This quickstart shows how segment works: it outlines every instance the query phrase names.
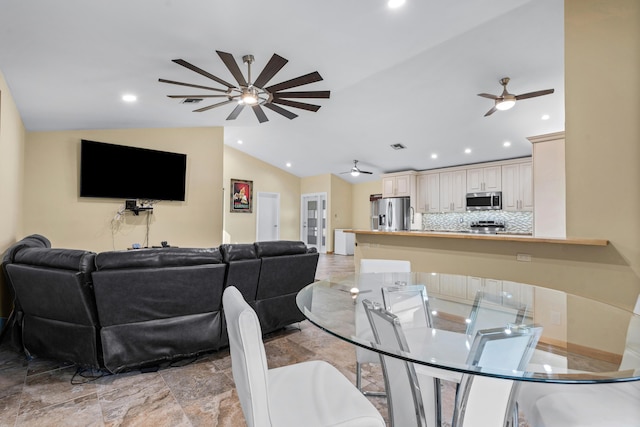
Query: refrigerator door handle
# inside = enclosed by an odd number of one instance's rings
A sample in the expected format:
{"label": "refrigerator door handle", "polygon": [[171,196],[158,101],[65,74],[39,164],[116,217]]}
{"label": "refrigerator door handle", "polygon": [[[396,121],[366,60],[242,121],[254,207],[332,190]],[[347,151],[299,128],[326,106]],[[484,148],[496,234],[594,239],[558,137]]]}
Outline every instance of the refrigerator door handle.
{"label": "refrigerator door handle", "polygon": [[388,220],[387,224],[390,229],[392,229],[393,225],[393,215],[392,202],[390,201],[388,201],[387,208],[387,214]]}

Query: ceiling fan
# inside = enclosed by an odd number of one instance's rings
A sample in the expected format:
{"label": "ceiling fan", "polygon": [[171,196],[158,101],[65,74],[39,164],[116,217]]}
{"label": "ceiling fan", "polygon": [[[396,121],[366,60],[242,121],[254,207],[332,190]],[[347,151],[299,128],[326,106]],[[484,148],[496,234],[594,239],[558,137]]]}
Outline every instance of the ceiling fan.
{"label": "ceiling fan", "polygon": [[291,100],[291,98],[330,98],[330,91],[285,91],[289,89],[323,80],[317,71],[270,86],[266,86],[271,79],[284,67],[288,60],[278,55],[274,54],[256,79],[252,82],[251,66],[254,61],[253,55],[245,55],[241,58],[247,66],[247,78],[245,78],[233,56],[229,53],[216,51],[219,56],[237,82],[236,86],[182,59],[174,59],[173,62],[204,76],[226,87],[225,89],[187,83],[163,79],[159,79],[159,82],[218,92],[222,94],[190,95],[168,95],[169,98],[185,99],[183,102],[198,102],[205,98],[226,98],[224,101],[194,110],[194,112],[202,112],[228,104],[235,103],[235,107],[225,120],[235,120],[246,105],[251,107],[260,123],[269,121],[262,107],[267,108],[290,119],[294,119],[298,115],[280,105],[316,112],[321,106]]}
{"label": "ceiling fan", "polygon": [[361,170],[357,165],[358,164],[358,160],[353,160],[354,164],[350,171],[343,172],[340,174],[350,174],[355,177],[359,176],[361,174],[372,174],[373,172]]}
{"label": "ceiling fan", "polygon": [[554,89],[550,89],[531,92],[519,95],[513,95],[508,92],[506,87],[510,80],[510,77],[505,77],[500,80],[500,83],[503,87],[503,91],[500,96],[484,93],[477,94],[479,96],[491,99],[495,101],[495,105],[484,115],[485,117],[491,115],[497,110],[503,111],[512,108],[517,100],[525,99],[535,97],[546,95],[554,93]]}

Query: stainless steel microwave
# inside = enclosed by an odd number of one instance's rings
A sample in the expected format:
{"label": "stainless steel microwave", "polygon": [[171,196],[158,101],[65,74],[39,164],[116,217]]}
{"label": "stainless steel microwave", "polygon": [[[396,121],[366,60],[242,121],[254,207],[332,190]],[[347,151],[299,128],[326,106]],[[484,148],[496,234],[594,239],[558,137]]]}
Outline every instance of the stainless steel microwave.
{"label": "stainless steel microwave", "polygon": [[502,209],[502,192],[479,192],[477,193],[467,193],[466,198],[466,211],[491,210],[498,210]]}

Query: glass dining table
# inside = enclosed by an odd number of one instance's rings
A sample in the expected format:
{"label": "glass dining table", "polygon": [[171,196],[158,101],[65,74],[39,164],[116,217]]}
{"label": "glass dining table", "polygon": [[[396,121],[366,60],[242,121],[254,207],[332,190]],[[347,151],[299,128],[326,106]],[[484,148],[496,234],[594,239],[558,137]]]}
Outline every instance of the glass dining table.
{"label": "glass dining table", "polygon": [[[493,378],[518,382],[570,384],[624,383],[640,380],[640,316],[631,311],[579,296],[539,286],[480,277],[427,272],[423,273],[378,273],[338,275],[310,284],[297,294],[297,306],[309,321],[326,332],[352,344],[381,354],[433,369],[439,378],[459,380],[460,376]],[[364,314],[363,301],[368,299],[372,304],[394,312],[383,296],[383,289],[410,287],[424,287],[424,305],[429,319],[425,327],[405,329],[408,348],[402,350],[375,343]],[[477,332],[501,327],[508,332],[512,328],[537,328],[540,332],[527,363],[517,369],[501,367],[500,363],[484,366],[474,362],[470,355]]]}

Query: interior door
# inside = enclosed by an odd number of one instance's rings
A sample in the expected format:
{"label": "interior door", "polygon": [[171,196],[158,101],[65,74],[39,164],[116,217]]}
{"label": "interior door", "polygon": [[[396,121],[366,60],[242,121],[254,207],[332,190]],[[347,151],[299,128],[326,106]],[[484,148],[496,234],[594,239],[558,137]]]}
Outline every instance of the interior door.
{"label": "interior door", "polygon": [[279,228],[280,193],[257,192],[257,208],[256,241],[268,241],[279,240]]}
{"label": "interior door", "polygon": [[309,247],[315,247],[319,253],[326,253],[327,218],[326,193],[315,193],[311,194],[303,194],[301,197],[301,240]]}

